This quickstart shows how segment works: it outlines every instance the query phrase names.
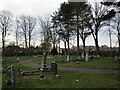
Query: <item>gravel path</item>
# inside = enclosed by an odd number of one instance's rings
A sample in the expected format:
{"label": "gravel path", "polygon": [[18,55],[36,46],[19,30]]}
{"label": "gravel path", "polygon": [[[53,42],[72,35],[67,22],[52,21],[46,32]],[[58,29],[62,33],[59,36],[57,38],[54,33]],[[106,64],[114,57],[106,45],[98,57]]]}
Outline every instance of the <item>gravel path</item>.
{"label": "gravel path", "polygon": [[[58,67],[59,70],[63,70],[72,71],[79,71],[92,72],[106,73],[113,73],[118,74],[118,70],[107,70],[97,69],[93,69],[81,68],[67,67]],[[20,62],[22,64],[26,66],[30,66],[38,68],[41,66],[39,64],[35,64],[32,60],[33,59],[27,59],[29,60],[24,60]],[[48,67],[50,67],[49,65]]]}

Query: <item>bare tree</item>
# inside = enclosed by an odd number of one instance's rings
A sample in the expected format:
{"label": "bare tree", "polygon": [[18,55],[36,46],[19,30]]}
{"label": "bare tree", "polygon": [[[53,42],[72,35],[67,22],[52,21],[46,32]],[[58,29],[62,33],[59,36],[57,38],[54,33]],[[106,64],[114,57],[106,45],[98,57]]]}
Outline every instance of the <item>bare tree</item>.
{"label": "bare tree", "polygon": [[[34,34],[34,30],[36,23],[36,18],[35,18],[31,16],[21,16],[17,21],[19,25],[19,29],[20,27],[22,29],[23,37],[24,35],[25,44],[25,48],[29,48],[29,51],[31,46],[31,41],[32,37]],[[16,34],[17,34],[17,33],[16,32]]]}
{"label": "bare tree", "polygon": [[25,16],[21,16],[18,20],[20,28],[23,30],[23,33],[25,41],[25,48],[28,48],[28,44],[27,46],[28,42],[27,40],[28,40],[27,36],[28,30],[28,26],[27,17]]}
{"label": "bare tree", "polygon": [[120,54],[120,14],[119,12],[113,20],[112,20],[114,24],[110,26],[112,26],[114,30],[115,31],[113,31],[115,35],[116,35],[118,39],[118,43],[119,49],[118,50]]}
{"label": "bare tree", "polygon": [[51,31],[50,30],[51,25],[50,18],[49,17],[43,18],[38,16],[39,22],[40,25],[42,30],[41,33],[43,35],[44,39],[44,53],[47,53],[47,44],[50,44]]}
{"label": "bare tree", "polygon": [[36,22],[36,18],[29,16],[27,17],[28,23],[28,32],[29,44],[29,49],[31,45],[31,40],[33,33],[34,27],[35,29]]}
{"label": "bare tree", "polygon": [[2,43],[3,55],[4,55],[5,46],[6,38],[7,35],[10,30],[12,23],[12,14],[8,11],[1,11],[0,14],[0,27],[2,35]]}
{"label": "bare tree", "polygon": [[20,34],[22,32],[18,31],[20,30],[18,19],[16,17],[15,26],[15,34],[16,42],[16,46],[20,45],[19,44]]}
{"label": "bare tree", "polygon": [[98,54],[99,52],[99,47],[98,38],[98,34],[100,30],[103,26],[106,26],[106,22],[108,19],[109,21],[111,17],[114,17],[115,11],[114,10],[110,10],[108,13],[108,9],[109,11],[108,7],[107,7],[103,5],[99,2],[95,2],[95,3],[92,7],[91,6],[92,12],[91,18],[92,16],[91,25],[88,27],[91,29],[92,35],[94,39],[96,47],[96,50]]}

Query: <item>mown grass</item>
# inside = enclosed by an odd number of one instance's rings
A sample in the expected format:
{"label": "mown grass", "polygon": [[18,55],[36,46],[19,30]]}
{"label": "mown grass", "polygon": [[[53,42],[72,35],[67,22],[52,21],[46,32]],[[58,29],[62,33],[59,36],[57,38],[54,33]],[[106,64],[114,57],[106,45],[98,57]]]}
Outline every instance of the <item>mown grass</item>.
{"label": "mown grass", "polygon": [[32,56],[13,56],[9,57],[2,57],[2,61],[5,62],[5,61],[12,62],[20,62],[22,60],[26,60],[30,58],[35,58]]}
{"label": "mown grass", "polygon": [[0,64],[2,64],[2,67],[5,68],[7,67],[5,66],[16,64],[14,63],[18,63],[23,60],[27,60],[32,58],[36,58],[32,56],[12,56],[10,57],[2,57],[2,60]]}
{"label": "mown grass", "polygon": [[[92,59],[89,61],[88,62],[82,61],[78,64],[75,62],[67,62],[67,64],[65,63],[58,63],[59,66],[70,67],[74,67],[85,68],[89,68],[104,69],[113,69],[118,70],[119,69],[118,66],[118,62],[115,61],[115,58],[103,57],[101,57],[97,59]],[[64,56],[60,57],[54,56],[51,57],[53,58],[49,58],[49,55],[47,58],[47,64],[50,65],[51,63],[51,62],[63,60],[64,61],[66,61],[66,57]],[[38,59],[33,59],[33,62],[37,64],[41,64],[41,60],[44,58],[36,58]],[[77,56],[72,56],[71,55],[72,59],[77,59]]]}
{"label": "mown grass", "polygon": [[[18,71],[19,69],[26,70],[36,70],[36,68],[32,67],[25,66],[21,64],[18,61],[17,63],[13,63],[14,67],[15,65],[16,73],[16,80],[17,86],[12,88],[117,88],[118,82],[118,76],[117,74],[113,74],[97,73],[84,72],[72,71],[58,71],[58,73],[60,76],[60,78],[55,78],[55,76],[49,73],[42,73],[44,74],[46,79],[42,81],[40,80],[40,76],[38,75],[32,75],[26,76],[27,78],[26,80],[23,76],[19,75]],[[11,88],[11,86],[7,86],[6,84],[6,80],[10,79],[5,75],[7,74],[3,74],[2,76],[2,80],[3,88]],[[37,61],[37,60],[41,61],[39,59],[35,59],[35,57],[33,61]],[[72,64],[73,66],[73,63],[67,63],[66,65]],[[49,62],[53,62],[50,60],[46,61]],[[85,63],[89,63],[87,62],[82,62]],[[78,82],[75,80],[79,80]],[[104,58],[105,60],[107,59],[105,58]],[[87,65],[86,67],[88,68]],[[92,62],[91,60],[90,62]],[[74,67],[76,67],[75,65]],[[101,62],[102,64],[102,61]]]}
{"label": "mown grass", "polygon": [[[118,62],[115,61],[115,58],[101,57],[98,59],[93,59],[87,62],[82,61],[78,64],[75,62],[60,63],[58,63],[58,66],[71,67],[88,68],[92,68],[101,69],[114,69],[118,70],[119,69],[118,66]],[[23,60],[32,59],[33,63],[40,64],[41,64],[41,59],[42,61],[43,57],[39,57],[27,56],[16,56],[14,57],[6,57],[3,59],[7,60],[11,60],[9,61],[13,62],[8,64],[18,63]],[[47,56],[47,65],[50,65],[52,62],[57,61],[62,61],[60,60],[66,61],[66,57],[64,55],[60,57],[58,56]],[[79,56],[71,55],[72,60],[73,59],[77,59],[78,57]],[[5,66],[4,64],[3,67]]]}
{"label": "mown grass", "polygon": [[[117,88],[118,81],[117,80],[117,76],[116,74],[112,74],[96,73],[80,72],[72,71],[59,71],[58,73],[60,76],[60,78],[56,78],[52,75],[49,73],[44,73],[46,79],[44,80],[40,80],[39,75],[31,75],[27,76],[26,75],[27,79],[24,78],[17,73],[17,76],[16,81],[17,85],[16,88]],[[5,81],[7,79],[8,79],[6,75],[4,73],[3,75],[3,87],[6,88],[4,87],[8,87],[10,86],[6,86]],[[80,81],[75,81],[78,80]]]}

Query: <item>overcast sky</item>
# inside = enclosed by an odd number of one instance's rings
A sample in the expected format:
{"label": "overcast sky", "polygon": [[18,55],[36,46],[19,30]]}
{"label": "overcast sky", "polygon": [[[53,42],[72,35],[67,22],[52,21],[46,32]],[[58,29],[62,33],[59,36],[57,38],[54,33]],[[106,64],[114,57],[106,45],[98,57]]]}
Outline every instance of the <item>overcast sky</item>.
{"label": "overcast sky", "polygon": [[[67,0],[0,0],[0,10],[8,10],[14,14],[14,16],[27,15],[37,16],[38,15],[43,17],[51,14],[59,8],[61,3],[66,1],[67,2],[69,1]],[[105,33],[101,32],[99,35],[100,39],[99,37],[99,42],[100,46],[105,44],[109,46],[109,39],[107,33]],[[86,44],[89,45],[94,45],[94,41],[92,37],[92,36],[88,38],[87,39]],[[113,47],[116,44],[117,38],[114,37],[113,40]],[[10,37],[12,41],[12,39],[14,37]],[[82,44],[81,40],[80,43],[81,44]],[[77,45],[76,42],[75,44]]]}

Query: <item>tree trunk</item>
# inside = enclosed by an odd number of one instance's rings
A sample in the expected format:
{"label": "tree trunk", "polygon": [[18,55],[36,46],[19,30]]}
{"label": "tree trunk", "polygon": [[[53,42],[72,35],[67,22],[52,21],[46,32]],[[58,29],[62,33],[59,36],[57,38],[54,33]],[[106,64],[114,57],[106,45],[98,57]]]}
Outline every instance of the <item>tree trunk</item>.
{"label": "tree trunk", "polygon": [[70,52],[69,39],[69,30],[67,28],[67,36],[68,34],[67,41],[68,48],[67,55],[67,61],[70,61]]}
{"label": "tree trunk", "polygon": [[78,22],[78,18],[79,20],[78,15],[78,8],[77,11],[77,54],[79,55],[80,54],[79,51],[79,33]]}
{"label": "tree trunk", "polygon": [[98,55],[99,54],[99,50],[98,39],[96,37],[95,41],[96,49],[96,54]]}
{"label": "tree trunk", "polygon": [[29,34],[29,44],[28,55],[30,55],[31,49],[31,36]]}
{"label": "tree trunk", "polygon": [[67,61],[70,61],[70,52],[69,41],[69,36],[67,42],[68,47],[67,54]]}
{"label": "tree trunk", "polygon": [[94,33],[93,36],[95,42],[96,50],[96,54],[98,55],[99,54],[99,50],[98,39],[98,31],[96,27],[95,31],[95,35]]}
{"label": "tree trunk", "polygon": [[120,32],[118,32],[118,57],[120,53]]}
{"label": "tree trunk", "polygon": [[109,28],[109,32],[110,42],[110,57],[112,57],[112,43],[111,32]]}
{"label": "tree trunk", "polygon": [[2,35],[2,58],[4,56],[5,50],[5,42],[4,35]]}
{"label": "tree trunk", "polygon": [[60,41],[59,43],[59,56],[60,54]]}
{"label": "tree trunk", "polygon": [[25,34],[25,48],[28,49],[27,42],[27,38]]}
{"label": "tree trunk", "polygon": [[31,37],[29,35],[29,49],[31,45]]}
{"label": "tree trunk", "polygon": [[85,55],[85,39],[82,40],[83,44],[83,52]]}
{"label": "tree trunk", "polygon": [[55,43],[53,41],[53,48],[55,48]]}
{"label": "tree trunk", "polygon": [[67,41],[64,41],[65,53],[66,54],[67,53],[66,42]]}

